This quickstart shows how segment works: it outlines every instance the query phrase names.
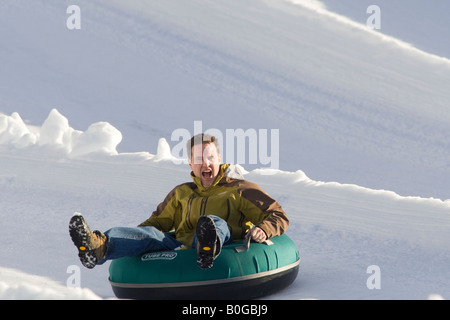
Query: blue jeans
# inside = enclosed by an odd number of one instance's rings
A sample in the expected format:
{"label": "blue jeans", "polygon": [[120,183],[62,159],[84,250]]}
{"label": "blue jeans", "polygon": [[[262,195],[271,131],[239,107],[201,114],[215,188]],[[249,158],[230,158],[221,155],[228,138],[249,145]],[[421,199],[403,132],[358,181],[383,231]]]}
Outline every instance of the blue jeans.
{"label": "blue jeans", "polygon": [[[182,246],[182,243],[170,235],[162,232],[154,227],[117,227],[110,229],[104,233],[108,237],[106,255],[98,264],[102,264],[108,260],[116,259],[127,256],[137,256],[149,252],[173,250]],[[233,243],[226,221],[214,215],[210,215],[216,226],[217,234],[220,242],[220,246]],[[192,246],[195,249],[197,242],[197,238],[195,234]]]}

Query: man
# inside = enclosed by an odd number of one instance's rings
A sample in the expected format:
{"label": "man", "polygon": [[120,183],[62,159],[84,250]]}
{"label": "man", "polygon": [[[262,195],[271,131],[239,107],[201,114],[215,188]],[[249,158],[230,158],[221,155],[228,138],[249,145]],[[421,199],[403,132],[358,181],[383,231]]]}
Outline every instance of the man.
{"label": "man", "polygon": [[[135,228],[120,227],[111,229],[103,233],[97,230],[92,232],[81,214],[76,214],[70,219],[69,230],[72,239],[78,250],[79,258],[84,266],[91,268],[108,260],[128,256],[136,256],[147,252],[172,250],[183,247],[189,248],[194,247],[197,251],[197,262],[199,267],[204,269],[212,267],[214,259],[219,255],[222,246],[249,236],[256,242],[262,242],[271,237],[283,234],[288,227],[289,221],[280,204],[264,192],[259,186],[244,179],[236,166],[227,164],[221,164],[218,141],[215,137],[207,134],[200,134],[191,138],[187,144],[189,166],[192,170],[191,175],[193,182],[184,183],[174,188],[148,219]],[[175,236],[168,234],[171,230],[175,230]]]}

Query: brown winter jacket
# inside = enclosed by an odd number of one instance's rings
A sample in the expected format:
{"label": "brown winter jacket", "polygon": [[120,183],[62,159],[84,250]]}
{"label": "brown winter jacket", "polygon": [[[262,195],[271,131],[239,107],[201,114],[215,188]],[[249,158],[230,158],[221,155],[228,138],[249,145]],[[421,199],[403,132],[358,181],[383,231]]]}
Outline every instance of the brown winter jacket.
{"label": "brown winter jacket", "polygon": [[138,226],[153,226],[163,232],[169,232],[175,229],[176,239],[190,249],[192,245],[197,220],[202,215],[215,215],[227,221],[233,240],[243,239],[248,231],[254,225],[260,227],[266,234],[268,238],[282,234],[288,229],[289,221],[280,204],[263,191],[257,184],[244,180],[236,166],[222,163],[219,174],[213,185],[206,189],[202,186],[200,178],[196,177],[191,172],[192,182],[182,184],[174,188],[148,219]]}

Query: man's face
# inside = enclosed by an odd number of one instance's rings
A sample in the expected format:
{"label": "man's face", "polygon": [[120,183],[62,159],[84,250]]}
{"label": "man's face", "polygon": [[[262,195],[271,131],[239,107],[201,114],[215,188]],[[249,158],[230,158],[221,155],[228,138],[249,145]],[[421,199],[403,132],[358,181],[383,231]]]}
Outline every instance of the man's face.
{"label": "man's face", "polygon": [[221,157],[216,147],[213,143],[205,143],[201,144],[195,145],[192,148],[192,152],[191,159],[189,159],[189,165],[193,172],[196,177],[200,177],[203,186],[207,188],[211,186],[217,177],[219,173],[220,165],[221,161]]}

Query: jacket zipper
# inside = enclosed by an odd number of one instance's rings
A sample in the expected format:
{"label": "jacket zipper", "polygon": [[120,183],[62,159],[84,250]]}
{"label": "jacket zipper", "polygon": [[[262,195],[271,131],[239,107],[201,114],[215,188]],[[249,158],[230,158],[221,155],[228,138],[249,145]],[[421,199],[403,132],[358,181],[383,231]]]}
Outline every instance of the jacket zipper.
{"label": "jacket zipper", "polygon": [[227,199],[227,214],[226,221],[228,221],[230,216],[230,210],[231,212],[230,206],[231,208],[230,201],[231,200]]}
{"label": "jacket zipper", "polygon": [[245,231],[246,231],[244,227],[244,223],[245,217],[242,213],[241,211],[240,215],[241,213],[240,221],[239,219],[239,224],[241,228],[241,238],[244,238],[245,236]]}
{"label": "jacket zipper", "polygon": [[204,197],[202,200],[201,206],[200,209],[200,216],[204,216],[206,213],[206,204],[208,200],[208,197]]}
{"label": "jacket zipper", "polygon": [[190,221],[191,207],[193,199],[196,196],[193,194],[192,193],[188,200],[187,210],[186,217],[186,225],[187,225],[189,229],[193,229],[193,227]]}
{"label": "jacket zipper", "polygon": [[[230,201],[231,200],[227,199],[227,214],[226,221],[228,222],[230,216],[231,208]],[[229,224],[228,227],[230,231],[230,235],[232,235],[232,228]]]}

